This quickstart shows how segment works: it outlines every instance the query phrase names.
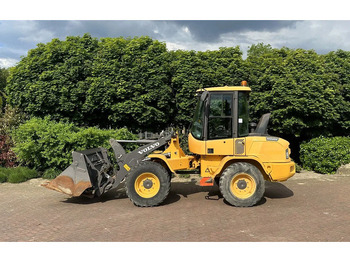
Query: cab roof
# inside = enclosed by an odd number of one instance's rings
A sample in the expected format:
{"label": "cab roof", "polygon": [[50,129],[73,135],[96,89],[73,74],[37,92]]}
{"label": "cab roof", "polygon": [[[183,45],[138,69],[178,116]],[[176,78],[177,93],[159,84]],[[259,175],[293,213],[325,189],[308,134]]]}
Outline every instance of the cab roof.
{"label": "cab roof", "polygon": [[199,89],[198,88],[197,92],[201,92],[205,91],[212,92],[229,91],[244,91],[251,92],[251,88],[246,86],[225,86],[223,87],[210,87]]}

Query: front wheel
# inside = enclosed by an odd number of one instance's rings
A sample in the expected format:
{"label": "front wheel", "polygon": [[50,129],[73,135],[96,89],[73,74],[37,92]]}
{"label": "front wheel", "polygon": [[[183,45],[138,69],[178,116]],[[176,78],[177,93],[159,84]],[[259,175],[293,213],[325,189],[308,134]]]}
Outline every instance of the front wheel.
{"label": "front wheel", "polygon": [[167,196],[170,190],[170,183],[169,174],[165,168],[161,164],[150,161],[145,161],[140,163],[131,173],[127,175],[126,182],[126,192],[129,198],[136,206],[145,207],[157,206],[163,202]]}
{"label": "front wheel", "polygon": [[251,164],[244,162],[241,162],[232,164],[226,168],[222,174],[220,179],[219,186],[221,192],[225,200],[231,204],[235,206],[242,207],[246,207],[255,205],[263,196],[265,189],[265,182],[263,177],[259,169],[255,166]]}

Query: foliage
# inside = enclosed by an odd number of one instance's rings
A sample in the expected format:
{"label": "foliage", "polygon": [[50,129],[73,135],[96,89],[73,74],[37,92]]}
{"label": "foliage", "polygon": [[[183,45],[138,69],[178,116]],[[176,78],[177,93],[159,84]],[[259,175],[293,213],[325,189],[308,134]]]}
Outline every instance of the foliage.
{"label": "foliage", "polygon": [[332,95],[331,97],[335,99],[333,105],[339,116],[337,125],[332,127],[330,132],[334,135],[345,135],[350,133],[350,74],[349,76],[350,68],[350,51],[337,50],[336,52],[331,52],[324,56],[326,66],[324,70],[330,73],[328,74],[333,76],[330,80],[332,88],[331,91]]}
{"label": "foliage", "polygon": [[175,97],[176,105],[176,114],[173,120],[174,125],[176,126],[189,128],[188,127],[193,117],[193,112],[196,104],[195,91],[201,88],[213,86],[239,85],[242,79],[244,72],[242,54],[238,46],[234,47],[220,48],[220,50],[200,52],[179,50],[170,52],[170,57],[171,85],[172,91]]}
{"label": "foliage", "polygon": [[135,139],[136,137],[124,128],[117,130],[110,129],[106,130],[99,129],[95,127],[85,128],[81,128],[77,127],[71,123],[59,122],[54,121],[47,117],[43,119],[37,118],[33,118],[21,125],[15,130],[13,130],[12,134],[15,145],[13,149],[17,155],[21,163],[42,171],[51,168],[62,170],[66,168],[72,161],[72,151],[76,151],[99,147],[111,148],[108,142],[110,138],[121,139]]}
{"label": "foliage", "polygon": [[5,111],[2,115],[0,112],[0,166],[9,167],[13,167],[16,165],[17,159],[15,154],[12,150],[13,143],[12,139],[10,135],[11,130],[15,129],[20,124],[25,120],[24,114],[17,109],[13,108],[6,104]]}
{"label": "foliage", "polygon": [[183,134],[183,130],[176,130],[177,133],[179,138],[180,146],[184,152],[185,154],[189,154],[190,152],[188,146],[188,132],[184,133]]}
{"label": "foliage", "polygon": [[250,106],[251,118],[256,121],[263,113],[272,112],[269,128],[269,133],[286,138],[292,145],[293,156],[298,160],[298,155],[294,153],[299,151],[297,145],[301,142],[322,135],[326,136],[333,135],[343,136],[348,134],[350,129],[350,122],[349,76],[345,73],[350,67],[350,52],[341,51],[324,55],[318,55],[315,51],[299,49],[294,50],[286,48],[274,49],[267,45],[260,44],[252,46],[248,53],[246,64],[249,75],[248,81],[252,90]]}
{"label": "foliage", "polygon": [[350,131],[350,111],[349,100],[350,80],[347,73],[350,69],[350,52],[340,50],[324,55],[318,55],[314,50],[292,49],[287,48],[275,49],[269,45],[259,44],[250,46],[247,59],[243,60],[239,47],[223,47],[218,50],[201,52],[180,50],[167,52],[165,44],[147,37],[131,38],[106,38],[96,39],[87,34],[82,37],[67,37],[65,41],[54,39],[46,44],[38,44],[37,48],[31,50],[11,71],[6,89],[10,104],[19,107],[32,116],[43,117],[49,115],[55,120],[65,119],[81,125],[119,128],[127,126],[133,130],[142,130],[157,131],[172,124],[179,127],[187,127],[191,121],[195,102],[194,94],[197,89],[210,86],[237,85],[243,80],[247,80],[253,90],[251,102],[251,118],[256,121],[264,112],[272,112],[270,131],[304,140],[317,136],[330,134],[335,130]]}
{"label": "foliage", "polygon": [[7,79],[9,75],[9,73],[8,69],[2,68],[0,68],[0,113],[5,105],[6,99],[5,93],[5,90]]}
{"label": "foliage", "polygon": [[102,38],[98,40],[86,34],[82,37],[67,37],[65,41],[54,39],[46,44],[38,44],[37,48],[30,50],[27,56],[23,58],[11,72],[6,89],[10,105],[21,107],[28,115],[42,117],[49,115],[55,120],[60,120],[64,119],[81,125],[118,128],[127,126],[132,130],[138,130],[158,131],[167,127],[172,123],[177,126],[187,127],[192,118],[196,90],[202,87],[239,84],[244,73],[242,53],[238,47],[221,48],[214,51],[197,52],[193,51],[167,51],[165,43],[161,43],[148,37],[122,38]]}
{"label": "foliage", "polygon": [[46,179],[53,179],[57,177],[61,172],[62,171],[52,168],[45,170],[43,173],[42,177]]}
{"label": "foliage", "polygon": [[23,182],[28,180],[34,178],[38,177],[38,173],[34,170],[26,167],[6,168],[1,168],[0,166],[0,183],[4,182],[17,183]]}
{"label": "foliage", "polygon": [[350,163],[350,137],[334,137],[328,138],[320,136],[322,137],[311,139],[309,142],[301,144],[300,157],[301,162],[304,168],[313,170],[320,173],[334,173],[341,165]]}
{"label": "foliage", "polygon": [[251,70],[251,75],[255,76],[248,80],[254,92],[252,94],[252,116],[256,118],[263,113],[268,112],[272,112],[272,118],[270,128],[273,132],[309,138],[321,135],[330,134],[333,128],[340,128],[348,129],[348,127],[339,122],[341,116],[340,107],[349,107],[349,102],[342,95],[341,88],[337,80],[338,76],[331,70],[327,64],[325,56],[320,56],[316,52],[301,49],[291,50],[286,48],[278,49],[274,49],[262,47],[265,50],[257,55],[249,55],[247,67]]}
{"label": "foliage", "polygon": [[107,122],[111,127],[120,127],[127,126],[133,130],[142,129],[140,130],[158,131],[167,126],[173,113],[174,103],[172,97],[172,92],[168,84],[169,73],[167,65],[168,63],[168,56],[165,44],[154,40],[148,37],[142,37],[133,39],[115,38],[102,38],[99,44],[99,48],[94,60],[93,65],[92,76],[86,79],[89,87],[86,92],[86,99],[83,109],[86,113],[85,121],[92,125],[106,126]]}
{"label": "foliage", "polygon": [[7,182],[8,178],[8,170],[11,170],[8,168],[0,167],[0,183],[2,183]]}
{"label": "foliage", "polygon": [[85,100],[85,91],[88,87],[85,81],[87,77],[91,75],[91,69],[93,57],[97,48],[97,40],[88,35],[81,37],[67,37],[66,41],[61,41],[58,39],[54,39],[49,43],[45,44],[39,43],[36,48],[29,51],[27,56],[22,59],[16,66],[10,70],[10,75],[6,89],[9,103],[22,109],[29,115],[40,116],[50,115],[55,119],[70,119],[81,123],[83,116],[82,107]]}
{"label": "foliage", "polygon": [[297,163],[295,163],[295,165],[296,173],[300,173],[302,171],[302,167]]}
{"label": "foliage", "polygon": [[5,110],[3,114],[0,114],[0,135],[10,136],[11,130],[15,129],[22,123],[27,119],[26,115],[19,110],[18,108],[14,108],[8,105],[6,105]]}
{"label": "foliage", "polygon": [[14,168],[10,168],[9,170],[8,181],[10,183],[17,183],[24,182],[30,179],[38,177],[38,173],[34,170],[27,167],[18,167]]}
{"label": "foliage", "polygon": [[0,68],[0,91],[3,91],[6,85],[6,80],[9,74],[9,73],[8,69],[2,68]]}
{"label": "foliage", "polygon": [[38,44],[37,48],[30,50],[27,56],[23,58],[11,72],[6,90],[10,104],[19,107],[32,116],[43,117],[49,115],[55,120],[67,119],[81,125],[108,127],[122,127],[127,126],[134,129],[141,127],[151,129],[158,129],[166,126],[172,113],[171,90],[167,84],[168,80],[167,64],[167,53],[165,44],[155,41],[148,37],[130,39],[118,38],[103,38],[99,41],[86,33],[83,37],[67,37],[65,41],[54,39],[46,44]]}
{"label": "foliage", "polygon": [[7,167],[13,167],[16,165],[17,159],[15,153],[11,150],[10,146],[12,143],[12,142],[9,136],[5,135],[0,135],[0,166]]}
{"label": "foliage", "polygon": [[191,122],[196,101],[195,91],[204,87],[230,85],[239,85],[242,80],[247,80],[252,90],[250,104],[250,119],[256,123],[264,113],[272,112],[268,133],[287,139],[291,144],[294,159],[298,161],[299,147],[300,143],[319,136],[347,136],[350,130],[350,51],[337,50],[321,56],[312,50],[276,48],[260,43],[250,47],[245,61],[239,47],[223,47],[218,50],[208,51],[188,51],[184,50],[168,51],[165,44],[147,37],[123,38],[124,37],[95,39],[86,33],[83,37],[68,37],[63,41],[57,39],[45,44],[39,44],[10,71],[10,75],[7,79],[6,92],[8,103],[21,109],[30,116],[43,117],[48,116],[57,121],[66,120],[78,126],[97,126],[101,128],[121,128],[126,126],[133,131],[159,131],[169,126],[187,128]]}

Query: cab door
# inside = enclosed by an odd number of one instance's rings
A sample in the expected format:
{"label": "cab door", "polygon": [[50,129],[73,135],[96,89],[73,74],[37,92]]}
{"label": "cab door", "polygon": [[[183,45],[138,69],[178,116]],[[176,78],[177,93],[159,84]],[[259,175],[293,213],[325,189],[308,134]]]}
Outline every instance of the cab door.
{"label": "cab door", "polygon": [[222,92],[218,93],[211,93],[209,99],[207,114],[207,120],[206,145],[206,153],[209,155],[233,155],[234,144],[233,139],[233,92]]}

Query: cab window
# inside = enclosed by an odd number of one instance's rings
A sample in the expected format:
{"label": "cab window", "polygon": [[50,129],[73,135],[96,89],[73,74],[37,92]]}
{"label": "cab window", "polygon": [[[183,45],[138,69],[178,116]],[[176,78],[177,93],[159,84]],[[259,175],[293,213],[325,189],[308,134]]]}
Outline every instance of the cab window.
{"label": "cab window", "polygon": [[208,139],[217,139],[232,138],[232,118],[233,98],[232,94],[211,94],[210,99],[209,108]]}
{"label": "cab window", "polygon": [[197,104],[195,111],[193,122],[192,121],[191,133],[195,139],[203,139],[203,135],[204,119],[204,109],[205,109],[204,105],[204,101],[201,101],[199,98]]}
{"label": "cab window", "polygon": [[248,123],[249,119],[249,112],[248,107],[249,93],[247,92],[239,92],[238,97],[238,136],[241,137],[248,136],[249,132],[249,127]]}

